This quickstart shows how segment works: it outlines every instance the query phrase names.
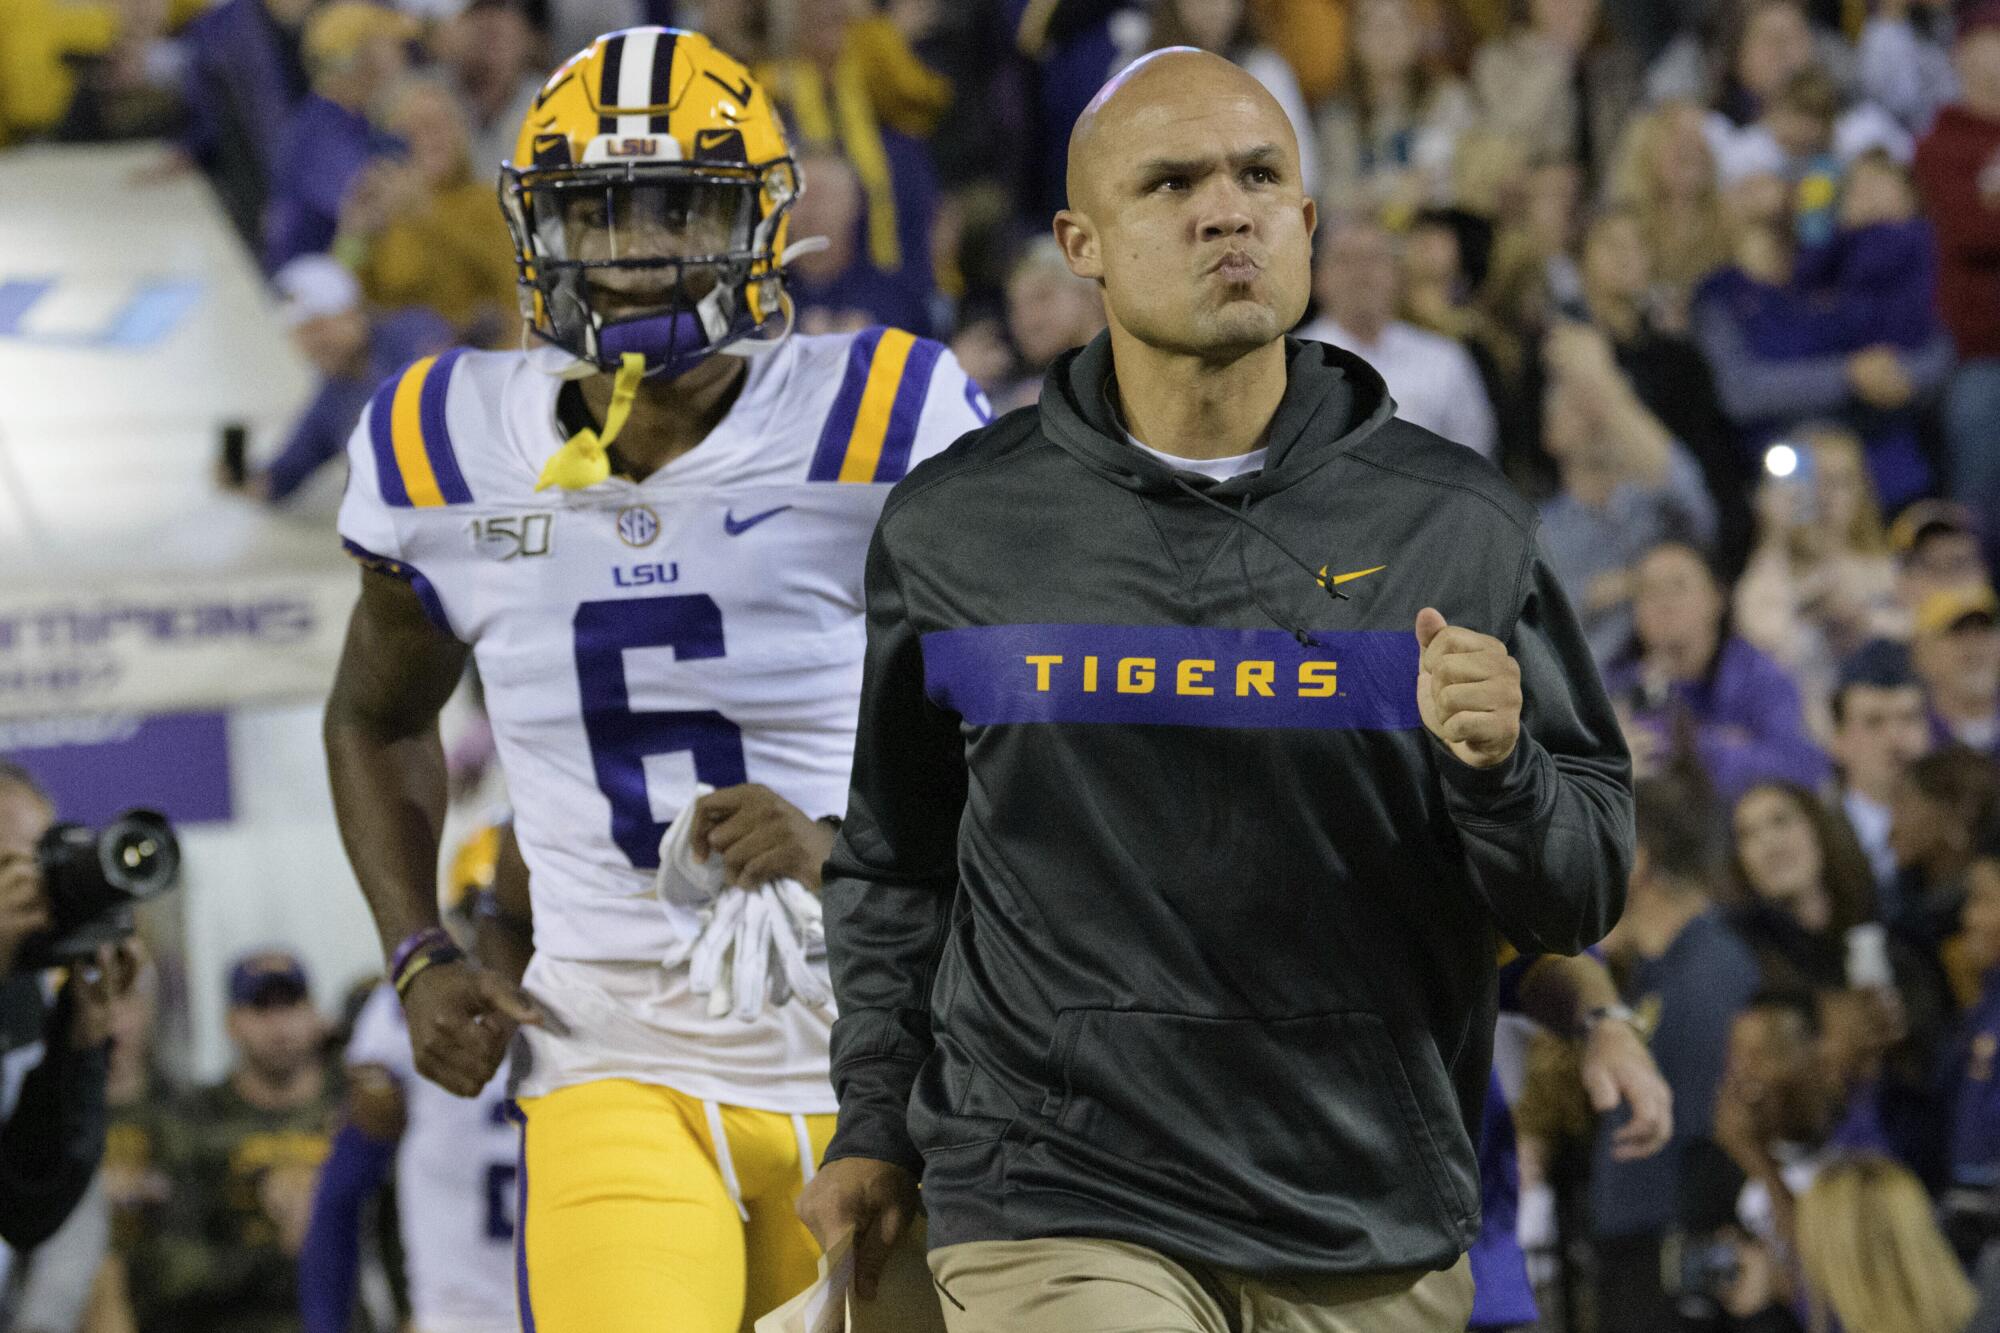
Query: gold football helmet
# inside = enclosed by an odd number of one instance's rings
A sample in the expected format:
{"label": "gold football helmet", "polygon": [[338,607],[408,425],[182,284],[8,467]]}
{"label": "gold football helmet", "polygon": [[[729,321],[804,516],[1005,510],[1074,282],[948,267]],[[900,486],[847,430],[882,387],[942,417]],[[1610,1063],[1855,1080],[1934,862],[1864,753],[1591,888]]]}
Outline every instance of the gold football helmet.
{"label": "gold football helmet", "polygon": [[745,67],[696,33],[661,27],[636,27],[605,34],[559,68],[543,87],[521,129],[512,161],[501,165],[501,198],[515,243],[524,318],[539,337],[604,370],[626,369],[634,352],[644,358],[644,373],[678,375],[716,352],[743,339],[779,339],[789,330],[790,310],[782,288],[788,214],[801,186],[776,109]]}

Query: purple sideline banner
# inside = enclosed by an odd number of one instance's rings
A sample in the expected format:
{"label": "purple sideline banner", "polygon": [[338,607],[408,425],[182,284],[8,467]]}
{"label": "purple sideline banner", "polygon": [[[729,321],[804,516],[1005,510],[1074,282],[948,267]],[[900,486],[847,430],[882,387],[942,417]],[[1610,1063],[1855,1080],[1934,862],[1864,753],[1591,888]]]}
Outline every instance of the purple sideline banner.
{"label": "purple sideline banner", "polygon": [[0,723],[0,756],[22,765],[50,792],[61,819],[96,825],[134,806],[157,810],[179,825],[228,820],[233,813],[226,713],[194,712],[140,717],[89,716]]}

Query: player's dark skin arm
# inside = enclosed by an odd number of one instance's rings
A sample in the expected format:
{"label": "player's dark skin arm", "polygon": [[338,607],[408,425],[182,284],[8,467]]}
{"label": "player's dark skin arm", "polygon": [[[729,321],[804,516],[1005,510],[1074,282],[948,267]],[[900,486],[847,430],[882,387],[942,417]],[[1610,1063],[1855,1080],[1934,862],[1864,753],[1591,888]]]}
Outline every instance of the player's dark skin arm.
{"label": "player's dark skin arm", "polygon": [[519,984],[533,953],[534,941],[531,911],[530,877],[511,823],[501,831],[494,883],[478,914],[475,951],[481,962]]}
{"label": "player's dark skin arm", "polygon": [[[324,733],[335,809],[346,850],[375,919],[386,957],[411,933],[439,925],[435,867],[447,796],[446,771],[436,718],[464,671],[468,649],[433,626],[408,582],[367,569],[327,706]],[[418,1072],[458,1096],[476,1096],[497,1069],[518,1022],[541,1023],[541,1011],[515,984],[469,961],[426,968],[403,996]]]}

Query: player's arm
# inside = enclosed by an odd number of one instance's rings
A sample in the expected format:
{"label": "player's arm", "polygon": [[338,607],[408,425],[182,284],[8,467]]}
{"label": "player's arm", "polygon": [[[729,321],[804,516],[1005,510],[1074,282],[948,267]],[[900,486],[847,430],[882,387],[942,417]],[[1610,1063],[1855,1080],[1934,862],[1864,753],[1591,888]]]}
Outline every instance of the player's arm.
{"label": "player's arm", "polygon": [[1672,1095],[1636,1024],[1616,1014],[1623,1007],[1610,973],[1596,957],[1585,954],[1572,957],[1546,955],[1520,961],[1520,975],[1512,990],[1519,1012],[1556,1033],[1584,1033],[1581,1075],[1594,1109],[1606,1114],[1622,1104],[1629,1108],[1629,1119],[1613,1134],[1612,1156],[1619,1161],[1648,1157],[1663,1148],[1672,1136]]}
{"label": "player's arm", "polygon": [[361,1257],[361,1224],[366,1204],[386,1182],[404,1128],[405,1108],[401,1089],[393,1075],[378,1065],[355,1065],[348,1069],[348,1101],[345,1119],[317,1176],[309,1226],[297,1267],[303,1333],[348,1333]]}
{"label": "player's arm", "polygon": [[[446,769],[436,718],[462,676],[468,649],[429,621],[414,585],[388,572],[367,567],[326,710],[324,732],[335,810],[347,853],[373,914],[386,957],[413,934],[440,927],[436,885],[439,839],[447,798]],[[540,1022],[540,1012],[517,987],[488,970],[463,961],[428,967],[414,978],[403,996],[419,1073],[459,1096],[476,1096],[498,1067],[517,1022]]]}
{"label": "player's arm", "polygon": [[501,828],[494,882],[475,907],[476,936],[475,951],[481,962],[517,983],[522,979],[534,948],[529,872],[522,855],[511,821]]}

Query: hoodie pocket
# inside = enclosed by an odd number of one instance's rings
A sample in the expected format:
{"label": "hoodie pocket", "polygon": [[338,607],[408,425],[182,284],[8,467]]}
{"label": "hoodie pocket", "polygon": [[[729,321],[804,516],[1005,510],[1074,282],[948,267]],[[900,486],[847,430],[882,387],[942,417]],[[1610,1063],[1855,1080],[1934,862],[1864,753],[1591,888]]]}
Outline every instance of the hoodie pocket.
{"label": "hoodie pocket", "polygon": [[1058,1019],[1051,1055],[1060,1077],[1045,1111],[1061,1130],[1187,1193],[1190,1203],[1235,1201],[1249,1216],[1324,1210],[1332,1200],[1375,1223],[1455,1233],[1476,1206],[1444,1153],[1458,1120],[1456,1101],[1427,1084],[1421,1101],[1388,1027],[1374,1014],[1352,1011],[1283,1019],[1223,1019],[1161,1013],[1090,1009],[1064,1011]]}

